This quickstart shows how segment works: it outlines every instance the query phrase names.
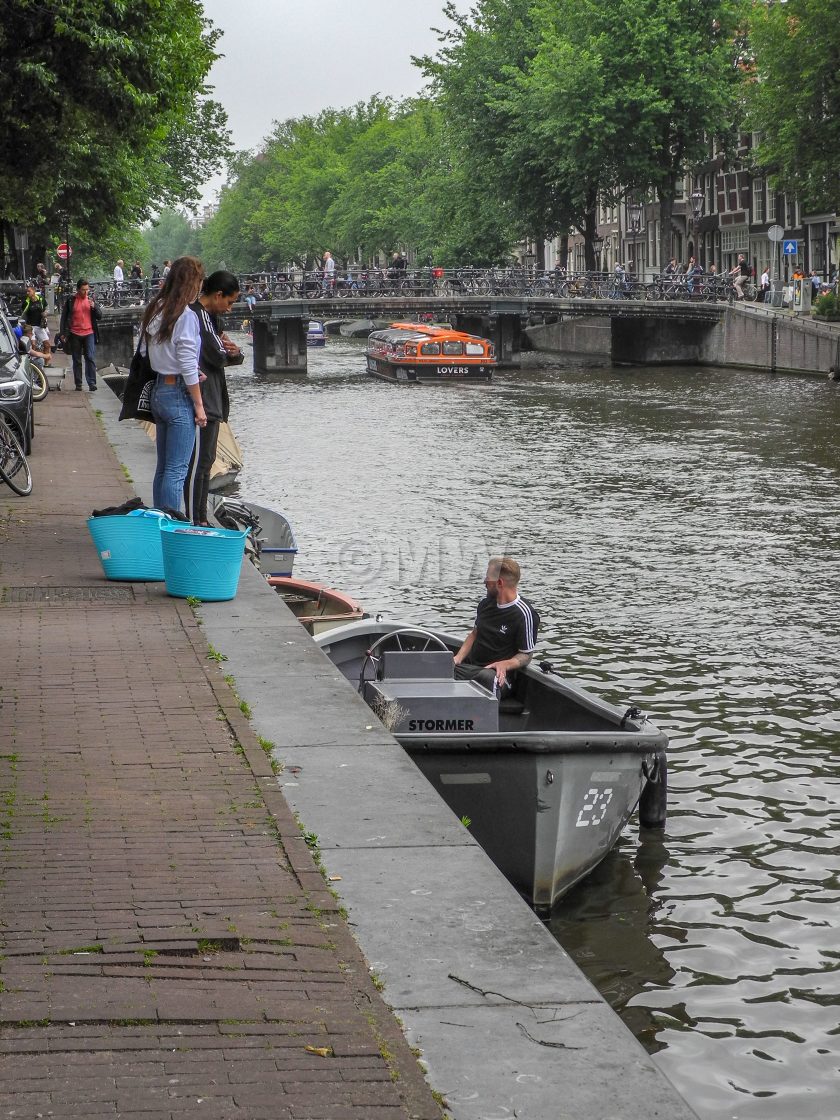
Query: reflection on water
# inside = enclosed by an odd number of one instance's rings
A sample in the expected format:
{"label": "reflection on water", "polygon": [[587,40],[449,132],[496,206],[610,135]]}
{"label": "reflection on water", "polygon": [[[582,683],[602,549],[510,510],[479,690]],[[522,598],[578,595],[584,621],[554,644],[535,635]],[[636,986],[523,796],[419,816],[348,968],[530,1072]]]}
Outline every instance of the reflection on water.
{"label": "reflection on water", "polygon": [[353,593],[370,609],[468,628],[488,554],[509,550],[524,564],[523,587],[544,614],[540,645],[567,674],[621,704],[631,700],[646,708],[671,737],[670,814],[666,835],[640,844],[629,830],[617,850],[559,906],[550,926],[704,1120],[790,1120],[801,1115],[823,1120],[840,1117],[840,953],[838,763],[840,740],[837,589],[840,584],[840,473],[837,452],[840,388],[826,381],[721,370],[613,370],[529,355],[522,371],[502,371],[492,386],[390,386],[364,376],[360,344],[331,340],[325,350],[311,353],[308,379],[261,379],[244,369],[231,375],[233,424],[247,457],[240,488],[250,498],[274,502],[291,516],[301,549],[295,570]]}

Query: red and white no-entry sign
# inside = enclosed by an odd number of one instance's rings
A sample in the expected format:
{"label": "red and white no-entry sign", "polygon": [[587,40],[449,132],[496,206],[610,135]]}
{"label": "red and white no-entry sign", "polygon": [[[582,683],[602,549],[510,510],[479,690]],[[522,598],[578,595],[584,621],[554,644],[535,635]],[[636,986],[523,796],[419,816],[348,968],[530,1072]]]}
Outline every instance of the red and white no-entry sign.
{"label": "red and white no-entry sign", "polygon": [[58,245],[56,252],[58,257],[62,260],[65,260],[72,255],[72,247],[67,243],[62,243]]}

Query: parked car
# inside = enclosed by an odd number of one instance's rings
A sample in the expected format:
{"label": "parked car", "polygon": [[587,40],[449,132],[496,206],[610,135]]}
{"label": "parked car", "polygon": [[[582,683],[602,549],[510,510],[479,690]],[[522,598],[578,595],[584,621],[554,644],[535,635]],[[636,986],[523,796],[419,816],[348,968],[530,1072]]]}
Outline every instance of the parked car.
{"label": "parked car", "polygon": [[0,413],[17,435],[26,454],[31,452],[34,424],[32,389],[32,379],[29,369],[29,359],[20,352],[18,339],[5,312],[0,309]]}

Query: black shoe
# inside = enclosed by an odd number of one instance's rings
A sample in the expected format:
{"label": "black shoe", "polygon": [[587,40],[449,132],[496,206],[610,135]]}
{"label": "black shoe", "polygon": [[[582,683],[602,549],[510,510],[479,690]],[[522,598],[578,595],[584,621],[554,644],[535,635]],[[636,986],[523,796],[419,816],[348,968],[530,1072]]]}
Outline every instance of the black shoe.
{"label": "black shoe", "polygon": [[89,387],[89,392],[93,392],[97,391],[98,386],[96,385],[92,385],[90,386]]}
{"label": "black shoe", "polygon": [[75,384],[75,391],[83,391],[83,387],[81,384],[77,384],[76,386]]}

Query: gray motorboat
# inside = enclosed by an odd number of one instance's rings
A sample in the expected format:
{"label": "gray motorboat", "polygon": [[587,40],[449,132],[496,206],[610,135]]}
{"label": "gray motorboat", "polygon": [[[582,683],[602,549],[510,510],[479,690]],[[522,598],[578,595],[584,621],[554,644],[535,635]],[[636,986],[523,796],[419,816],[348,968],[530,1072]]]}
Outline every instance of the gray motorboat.
{"label": "gray motorboat", "polygon": [[278,510],[240,498],[235,499],[222,497],[215,500],[212,511],[215,519],[221,527],[231,529],[250,530],[250,539],[253,550],[252,559],[266,577],[276,576],[291,577],[298,548],[292,525],[286,515]]}
{"label": "gray motorboat", "polygon": [[641,826],[660,829],[665,823],[667,779],[665,734],[650,724],[637,708],[620,709],[559,677],[546,661],[519,673],[512,695],[500,699],[476,682],[455,680],[453,657],[462,640],[394,620],[367,619],[334,628],[314,640],[359,692],[452,809],[515,887],[540,911],[545,911],[607,855],[638,804]]}

